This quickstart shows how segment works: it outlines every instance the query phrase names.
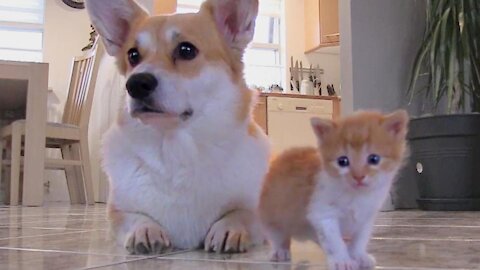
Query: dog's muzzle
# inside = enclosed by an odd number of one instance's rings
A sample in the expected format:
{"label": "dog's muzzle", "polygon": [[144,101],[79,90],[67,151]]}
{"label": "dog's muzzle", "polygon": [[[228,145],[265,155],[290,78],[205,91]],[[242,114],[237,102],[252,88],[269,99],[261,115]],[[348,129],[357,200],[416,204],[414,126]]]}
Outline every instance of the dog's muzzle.
{"label": "dog's muzzle", "polygon": [[126,86],[128,93],[133,99],[140,100],[144,100],[148,98],[155,90],[158,85],[158,80],[152,74],[148,73],[138,73],[131,76],[127,81]]}

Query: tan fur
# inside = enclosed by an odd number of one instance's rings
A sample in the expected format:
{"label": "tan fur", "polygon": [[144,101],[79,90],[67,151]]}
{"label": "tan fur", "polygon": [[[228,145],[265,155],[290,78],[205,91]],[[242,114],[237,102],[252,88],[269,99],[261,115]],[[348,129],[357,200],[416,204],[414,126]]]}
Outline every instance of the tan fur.
{"label": "tan fur", "polygon": [[[286,151],[273,161],[263,184],[258,210],[259,215],[268,236],[270,235],[275,252],[272,260],[285,260],[289,257],[278,252],[278,248],[289,250],[290,237],[297,237],[301,239],[312,237],[312,225],[308,219],[311,209],[311,203],[319,198],[313,198],[317,189],[328,191],[324,186],[329,186],[346,177],[352,184],[350,188],[346,184],[344,189],[331,189],[345,192],[334,195],[333,199],[326,202],[331,207],[335,208],[337,196],[372,196],[368,193],[363,193],[365,189],[354,189],[354,179],[356,175],[374,176],[381,172],[394,172],[399,169],[407,153],[406,137],[408,118],[406,112],[400,111],[390,115],[383,115],[377,112],[361,112],[343,119],[332,121],[318,119],[318,127],[312,119],[313,126],[319,139],[319,149],[313,148],[297,148]],[[344,149],[350,149],[349,155],[354,157],[350,160],[350,173],[341,177],[336,161],[339,157],[346,154]],[[382,162],[377,167],[369,165],[364,152],[366,148],[369,155],[373,153],[380,155]],[[321,178],[322,175],[328,175],[329,179]],[[377,183],[368,183],[373,185]]]}
{"label": "tan fur", "polygon": [[316,183],[314,177],[322,167],[321,158],[316,148],[299,148],[288,150],[274,160],[266,177],[261,194],[259,209],[259,217],[267,222],[269,226],[288,233],[300,224],[306,224],[306,208],[313,192]]}
{"label": "tan fur", "polygon": [[114,231],[120,226],[124,223],[125,219],[124,212],[117,209],[116,209],[115,205],[111,204],[107,204],[107,217],[110,222],[110,226],[112,227],[112,231]]}
{"label": "tan fur", "polygon": [[[333,122],[336,127],[334,131],[325,135],[322,139],[322,144],[321,151],[326,163],[326,168],[331,175],[336,175],[336,170],[331,166],[331,162],[338,158],[339,150],[348,146],[358,151],[363,145],[370,144],[377,154],[381,155],[384,159],[381,169],[387,170],[402,162],[405,156],[407,150],[406,143],[404,139],[398,141],[394,137],[389,135],[382,125],[389,116],[385,116],[378,112],[367,111],[359,113],[347,118]],[[369,176],[373,172],[364,168]],[[402,132],[405,134],[407,130],[405,126]]]}
{"label": "tan fur", "polygon": [[[243,79],[243,70],[244,66],[240,55],[234,52],[224,41],[219,31],[211,31],[217,28],[213,16],[213,11],[210,3],[206,2],[202,7],[200,14],[182,14],[174,16],[158,16],[150,17],[140,16],[134,23],[127,40],[123,46],[120,55],[122,57],[117,57],[117,64],[122,74],[126,74],[132,69],[128,63],[128,56],[127,52],[132,48],[137,48],[142,56],[142,63],[150,63],[153,65],[157,65],[161,64],[163,69],[172,73],[181,74],[187,79],[194,76],[198,75],[206,64],[213,64],[221,66],[226,70],[231,77],[232,81],[241,88],[241,100],[238,106],[238,118],[240,122],[244,122],[250,115],[253,105],[253,98],[252,91],[247,88]],[[189,42],[195,45],[200,53],[198,57],[192,61],[187,62],[178,60],[174,62],[173,52],[178,44],[182,42]],[[147,49],[139,47],[136,43],[136,38],[140,32],[146,32],[155,38],[156,51],[152,52]],[[175,37],[175,40],[167,40],[166,33],[168,29],[177,29],[181,34]],[[255,130],[251,135],[257,134]]]}
{"label": "tan fur", "polygon": [[[119,70],[127,79],[125,102],[116,123],[104,138],[104,167],[111,180],[108,214],[116,239],[132,254],[154,254],[164,252],[167,248],[192,249],[202,245],[206,251],[235,253],[244,252],[252,245],[263,241],[257,218],[254,214],[261,181],[266,172],[269,149],[268,139],[251,117],[255,92],[248,89],[244,80],[242,57],[247,44],[253,38],[254,24],[258,11],[258,0],[207,0],[198,13],[150,17],[132,0],[119,0],[113,1],[87,0],[87,9],[97,30],[108,48],[107,52],[116,59]],[[152,75],[156,81],[149,86],[147,97],[134,94],[141,82],[135,75]],[[184,42],[191,43],[198,50],[195,56],[178,55],[179,45]],[[229,158],[234,166],[224,166],[220,169],[208,165],[225,161],[224,153],[233,153]],[[139,58],[128,58],[131,49],[138,50]],[[194,190],[195,196],[182,196],[190,190]],[[179,211],[187,208],[189,213],[178,215]],[[190,160],[191,166],[184,167],[185,160]]]}

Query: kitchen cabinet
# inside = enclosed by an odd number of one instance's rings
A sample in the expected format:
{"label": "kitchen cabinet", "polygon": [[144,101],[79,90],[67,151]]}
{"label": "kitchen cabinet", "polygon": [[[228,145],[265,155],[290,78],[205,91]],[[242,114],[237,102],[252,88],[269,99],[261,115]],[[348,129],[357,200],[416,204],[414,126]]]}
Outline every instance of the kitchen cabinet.
{"label": "kitchen cabinet", "polygon": [[267,124],[267,97],[265,96],[259,96],[257,104],[254,110],[254,118],[256,122],[265,132],[266,133],[268,133]]}
{"label": "kitchen cabinet", "polygon": [[305,0],[305,12],[304,16],[305,30],[305,49],[306,53],[313,52],[325,47],[329,47],[338,46],[340,41],[339,24],[339,13],[338,0]]}
{"label": "kitchen cabinet", "polygon": [[327,119],[335,119],[339,117],[340,113],[340,97],[296,95],[282,94],[262,94],[254,111],[254,119],[266,132],[272,143],[272,153],[275,155],[291,147],[306,146],[317,146],[317,141],[310,124],[311,117],[319,117]]}

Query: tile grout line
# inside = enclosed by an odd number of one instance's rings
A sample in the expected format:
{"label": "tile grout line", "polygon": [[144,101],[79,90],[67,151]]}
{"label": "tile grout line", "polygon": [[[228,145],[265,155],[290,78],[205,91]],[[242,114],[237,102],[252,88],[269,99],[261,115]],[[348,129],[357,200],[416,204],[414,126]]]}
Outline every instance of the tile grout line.
{"label": "tile grout line", "polygon": [[106,229],[85,229],[77,228],[79,229],[72,228],[52,227],[39,227],[35,226],[31,227],[13,226],[0,226],[0,230],[13,229],[19,229],[23,230],[27,229],[32,230],[42,230],[61,231],[69,231],[76,232],[88,230],[108,230]]}
{"label": "tile grout line", "polygon": [[453,238],[450,239],[446,238],[444,239],[440,238],[427,238],[401,237],[396,238],[394,237],[373,237],[370,239],[375,240],[379,240],[406,241],[443,241],[462,242],[480,242],[480,239],[463,239],[457,238],[459,239]]}
{"label": "tile grout line", "polygon": [[[146,260],[158,259],[160,261],[178,261],[201,262],[206,263],[210,262],[228,264],[228,263],[248,265],[256,265],[285,266],[299,267],[303,266],[314,267],[318,266],[322,267],[326,266],[324,264],[316,263],[313,264],[309,263],[284,263],[264,261],[255,261],[233,260],[211,259],[203,259],[199,258],[195,259],[191,258],[179,258],[171,257],[169,256],[187,253],[191,251],[183,251],[185,252],[173,253],[161,256],[155,256],[151,257],[128,260],[122,262],[118,262],[109,264],[85,268],[79,268],[83,270],[98,269],[107,267],[141,261]],[[401,267],[379,266],[374,269],[383,269],[387,270],[391,269],[400,270],[475,270],[472,268],[448,268],[426,267]]]}
{"label": "tile grout line", "polygon": [[185,250],[183,251],[172,252],[170,253],[164,254],[139,258],[128,260],[120,262],[111,263],[103,265],[93,266],[92,267],[80,268],[80,269],[84,270],[97,269],[118,265],[130,263],[139,261],[163,258],[167,256],[182,254],[191,252],[193,250]]}
{"label": "tile grout line", "polygon": [[471,220],[480,220],[480,215],[477,217],[460,217],[462,218],[456,217],[403,217],[405,218],[399,217],[378,217],[375,219],[380,220],[456,220],[460,219]]}
{"label": "tile grout line", "polygon": [[[89,267],[79,268],[83,270],[98,269],[106,267],[130,263],[139,261],[155,259],[161,260],[192,261],[209,262],[228,263],[266,265],[280,265],[303,266],[323,266],[323,264],[294,263],[278,263],[263,261],[252,261],[232,260],[210,259],[201,259],[179,258],[169,257],[173,255],[185,254],[196,250],[184,250],[186,251],[181,251],[160,255],[144,257],[137,256],[135,259],[131,259],[114,263],[111,263]],[[96,254],[89,253],[69,251],[50,250],[46,250],[23,248],[10,248],[0,247],[0,250],[7,250],[24,251],[46,253],[61,253],[79,255],[101,256],[120,257],[125,256],[136,257],[135,255],[104,254],[94,253]],[[476,270],[473,268],[447,268],[425,267],[401,267],[381,266],[377,266],[376,269],[383,269],[387,270],[391,269],[400,270]]]}
{"label": "tile grout line", "polygon": [[91,232],[98,231],[102,231],[99,229],[89,229],[87,230],[75,231],[60,233],[49,233],[37,235],[24,236],[12,237],[0,238],[0,241],[7,240],[19,239],[32,238],[48,236],[67,235],[81,233]]}
{"label": "tile grout line", "polygon": [[167,257],[162,257],[158,258],[161,260],[180,261],[192,261],[211,262],[228,263],[249,264],[258,264],[279,265],[304,266],[323,266],[323,264],[314,263],[314,264],[309,263],[305,263],[297,262],[299,263],[283,262],[274,262],[266,261],[254,260],[250,261],[242,260],[235,259],[237,260],[225,259],[208,259],[196,258],[198,259],[192,258],[178,258],[166,256]]}
{"label": "tile grout line", "polygon": [[475,270],[475,268],[446,268],[428,267],[402,267],[384,266],[376,266],[375,270],[376,269],[395,270]]}
{"label": "tile grout line", "polygon": [[398,224],[393,225],[385,224],[377,224],[373,226],[376,227],[404,227],[409,228],[407,227],[416,228],[480,228],[480,225],[418,225]]}
{"label": "tile grout line", "polygon": [[76,251],[57,250],[41,249],[26,248],[6,247],[0,247],[0,250],[25,251],[29,252],[50,253],[70,254],[79,255],[98,256],[102,256],[119,257],[126,256],[134,258],[137,257],[137,258],[141,258],[141,256],[137,255],[119,254],[99,253],[95,253]]}

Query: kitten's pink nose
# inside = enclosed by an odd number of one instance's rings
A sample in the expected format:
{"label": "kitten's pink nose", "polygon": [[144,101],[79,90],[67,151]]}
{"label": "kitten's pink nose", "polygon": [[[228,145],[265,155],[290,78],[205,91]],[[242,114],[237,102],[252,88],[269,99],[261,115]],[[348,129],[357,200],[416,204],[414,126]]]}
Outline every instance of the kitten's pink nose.
{"label": "kitten's pink nose", "polygon": [[353,177],[356,182],[360,184],[364,181],[365,177],[365,175],[361,175],[361,176],[354,175]]}

